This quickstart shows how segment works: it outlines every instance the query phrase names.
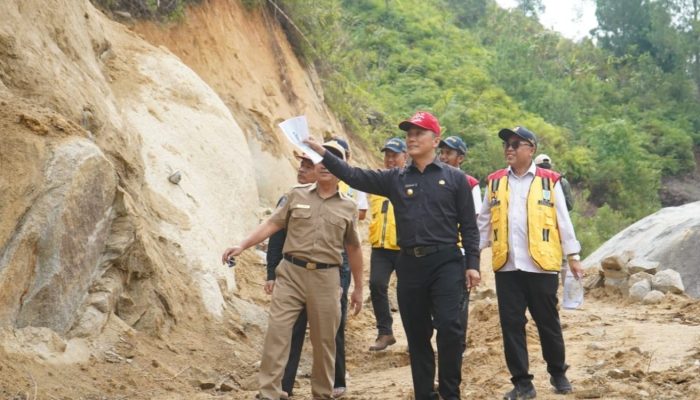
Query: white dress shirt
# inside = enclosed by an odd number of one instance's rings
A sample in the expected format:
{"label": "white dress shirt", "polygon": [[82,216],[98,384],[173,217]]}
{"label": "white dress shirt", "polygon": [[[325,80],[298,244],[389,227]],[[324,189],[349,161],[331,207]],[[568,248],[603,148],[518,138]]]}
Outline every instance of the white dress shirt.
{"label": "white dress shirt", "polygon": [[474,203],[475,214],[478,216],[480,211],[482,207],[482,201],[480,188],[478,184],[472,188],[472,195]]}
{"label": "white dress shirt", "polygon": [[[509,204],[508,209],[508,258],[505,264],[499,271],[513,271],[518,270],[537,273],[557,273],[550,271],[546,271],[537,266],[529,253],[527,211],[527,199],[530,187],[535,175],[536,166],[533,162],[526,173],[519,177],[508,167]],[[554,187],[555,205],[562,250],[564,255],[579,253],[581,248],[580,244],[576,238],[573,226],[567,209],[564,193],[558,181]],[[490,246],[491,218],[491,210],[487,188],[477,222],[480,230],[480,249]]]}

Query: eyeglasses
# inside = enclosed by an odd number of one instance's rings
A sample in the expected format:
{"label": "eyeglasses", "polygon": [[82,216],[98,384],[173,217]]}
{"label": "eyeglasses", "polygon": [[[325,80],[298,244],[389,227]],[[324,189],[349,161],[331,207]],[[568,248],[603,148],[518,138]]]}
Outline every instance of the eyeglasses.
{"label": "eyeglasses", "polygon": [[513,141],[511,142],[505,141],[504,140],[503,145],[504,150],[507,150],[509,147],[516,151],[520,146],[525,145],[532,147],[534,146],[531,143],[523,141]]}

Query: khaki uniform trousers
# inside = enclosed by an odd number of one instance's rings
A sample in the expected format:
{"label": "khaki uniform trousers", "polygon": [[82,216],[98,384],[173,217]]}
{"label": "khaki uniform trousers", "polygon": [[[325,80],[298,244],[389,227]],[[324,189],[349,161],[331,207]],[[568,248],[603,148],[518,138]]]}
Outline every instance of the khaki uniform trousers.
{"label": "khaki uniform trousers", "polygon": [[277,400],[282,392],[281,381],[286,363],[289,357],[292,328],[301,310],[306,307],[310,329],[310,337],[313,349],[313,363],[311,377],[312,395],[314,399],[332,399],[336,347],[335,337],[339,327],[341,314],[339,294],[340,280],[338,268],[310,270],[294,265],[283,259],[276,270],[276,280],[269,312],[269,323],[265,339],[259,375],[260,397]]}

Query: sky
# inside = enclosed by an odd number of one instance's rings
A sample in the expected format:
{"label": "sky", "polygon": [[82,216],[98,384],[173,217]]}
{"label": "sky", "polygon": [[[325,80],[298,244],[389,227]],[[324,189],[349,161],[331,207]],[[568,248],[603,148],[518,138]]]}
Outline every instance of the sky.
{"label": "sky", "polygon": [[[595,4],[594,0],[543,0],[545,10],[543,14],[539,16],[539,20],[544,27],[560,32],[563,36],[574,40],[578,40],[588,35],[590,30],[596,27],[597,23],[595,15]],[[502,8],[514,8],[517,4],[517,0],[495,0]]]}

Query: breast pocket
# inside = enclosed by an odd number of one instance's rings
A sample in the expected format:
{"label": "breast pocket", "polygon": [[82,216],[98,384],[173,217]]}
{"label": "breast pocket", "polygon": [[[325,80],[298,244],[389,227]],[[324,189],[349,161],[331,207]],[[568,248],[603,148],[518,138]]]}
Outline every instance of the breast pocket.
{"label": "breast pocket", "polygon": [[289,216],[293,219],[307,219],[311,217],[311,209],[309,208],[293,208],[291,212],[291,216]]}
{"label": "breast pocket", "polygon": [[347,220],[339,216],[332,214],[324,214],[323,219],[325,224],[329,230],[334,231],[344,232],[348,224]]}

